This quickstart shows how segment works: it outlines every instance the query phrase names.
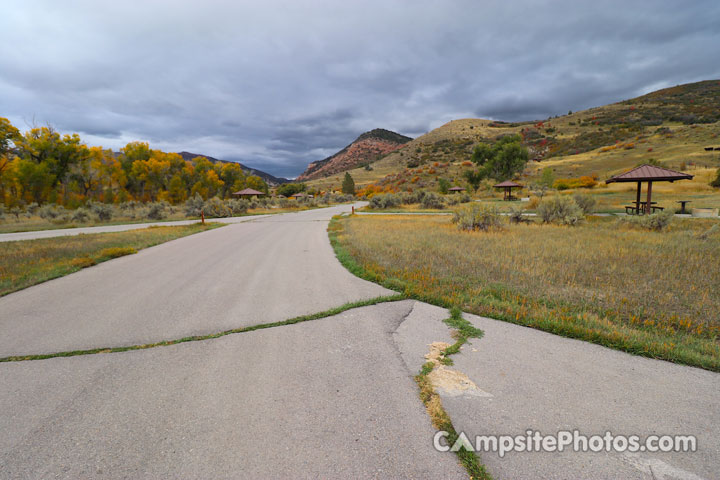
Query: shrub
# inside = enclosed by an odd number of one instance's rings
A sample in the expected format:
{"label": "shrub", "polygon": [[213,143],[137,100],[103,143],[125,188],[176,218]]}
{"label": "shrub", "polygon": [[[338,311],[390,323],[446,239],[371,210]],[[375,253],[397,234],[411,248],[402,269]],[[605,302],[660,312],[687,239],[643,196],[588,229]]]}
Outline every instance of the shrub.
{"label": "shrub", "polygon": [[560,190],[564,190],[572,188],[592,188],[597,185],[597,178],[595,174],[591,176],[582,176],[576,179],[568,178],[560,178],[554,181],[553,188]]}
{"label": "shrub", "polygon": [[397,207],[401,202],[400,197],[393,194],[381,194],[371,197],[369,205],[371,209],[385,209]]}
{"label": "shrub", "polygon": [[511,223],[517,223],[530,222],[527,218],[523,216],[523,207],[516,207],[514,206],[510,208],[509,219]]}
{"label": "shrub", "polygon": [[75,222],[85,222],[88,220],[89,216],[89,211],[82,207],[77,209],[76,209],[71,216],[71,220]]}
{"label": "shrub", "polygon": [[720,167],[717,171],[716,177],[710,184],[710,186],[717,188],[720,188]]}
{"label": "shrub", "polygon": [[204,202],[201,196],[196,193],[193,197],[189,198],[184,204],[185,214],[188,217],[199,217],[203,208]]}
{"label": "shrub", "polygon": [[154,220],[160,220],[166,217],[165,209],[167,204],[163,202],[153,202],[148,205],[148,209],[146,215],[147,218]]}
{"label": "shrub", "polygon": [[[213,217],[217,218],[222,217],[228,217],[232,215],[232,211],[230,207],[225,204],[222,200],[217,197],[214,197],[204,202],[203,206],[203,210],[206,217]],[[256,201],[251,203],[257,203]]]}
{"label": "shrub", "polygon": [[662,211],[650,215],[634,216],[627,216],[620,219],[620,224],[655,231],[662,231],[668,228],[674,218],[674,214],[669,211]]}
{"label": "shrub", "polygon": [[230,210],[232,215],[240,215],[245,214],[248,210],[249,202],[243,199],[231,199],[226,202],[227,206]]}
{"label": "shrub", "polygon": [[581,222],[584,218],[583,211],[571,197],[556,195],[551,197],[543,199],[538,205],[537,209],[537,213],[544,223],[557,223],[567,225],[575,225]]}
{"label": "shrub", "polygon": [[110,221],[113,215],[113,210],[111,206],[105,204],[92,202],[94,203],[89,204],[90,211],[97,216],[98,220],[103,221]]}
{"label": "shrub", "polygon": [[62,214],[64,209],[59,208],[55,205],[45,205],[39,209],[37,213],[42,218],[46,220],[52,220],[56,218]]}
{"label": "shrub", "polygon": [[501,217],[496,207],[476,203],[471,205],[463,207],[453,212],[452,222],[456,224],[460,230],[472,231],[479,230],[486,231],[492,228],[501,228]]}
{"label": "shrub", "polygon": [[422,207],[428,209],[441,209],[445,208],[445,204],[442,196],[433,192],[425,192],[420,202]]}
{"label": "shrub", "polygon": [[585,215],[592,213],[595,209],[597,202],[596,198],[592,196],[583,194],[576,194],[572,197],[575,202],[582,210]]}

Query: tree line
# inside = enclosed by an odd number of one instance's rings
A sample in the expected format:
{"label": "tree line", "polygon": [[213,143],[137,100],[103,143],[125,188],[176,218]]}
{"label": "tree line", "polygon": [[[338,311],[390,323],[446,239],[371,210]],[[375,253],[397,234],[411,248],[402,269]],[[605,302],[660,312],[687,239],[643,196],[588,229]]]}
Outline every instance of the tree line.
{"label": "tree line", "polygon": [[82,205],[91,200],[106,203],[121,203],[133,200],[145,202],[166,201],[172,204],[179,204],[196,195],[206,199],[214,197],[227,198],[234,192],[247,187],[268,193],[268,186],[260,177],[247,174],[237,163],[223,162],[214,163],[202,156],[185,161],[180,154],[151,149],[146,142],[130,142],[117,153],[101,147],[88,147],[77,134],[60,134],[51,127],[36,127],[22,133],[5,118],[0,117],[0,202],[9,207],[20,206],[32,203],[38,204],[53,203],[72,208]]}

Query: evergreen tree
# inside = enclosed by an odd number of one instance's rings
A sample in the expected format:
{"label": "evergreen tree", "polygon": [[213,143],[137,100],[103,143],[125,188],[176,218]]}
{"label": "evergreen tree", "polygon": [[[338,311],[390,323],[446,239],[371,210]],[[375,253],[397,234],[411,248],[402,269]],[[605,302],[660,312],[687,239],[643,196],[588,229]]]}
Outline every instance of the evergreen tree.
{"label": "evergreen tree", "polygon": [[350,195],[355,195],[355,183],[352,177],[349,172],[346,172],[344,179],[342,183],[342,190],[343,194]]}

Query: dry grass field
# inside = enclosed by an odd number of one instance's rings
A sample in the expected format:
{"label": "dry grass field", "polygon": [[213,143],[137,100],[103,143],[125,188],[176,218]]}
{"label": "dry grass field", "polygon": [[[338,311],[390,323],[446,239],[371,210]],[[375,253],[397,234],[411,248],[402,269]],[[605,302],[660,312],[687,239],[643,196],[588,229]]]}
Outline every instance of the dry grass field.
{"label": "dry grass field", "polygon": [[354,272],[417,298],[516,323],[638,354],[720,371],[720,268],[720,231],[717,220],[676,219],[668,232],[653,232],[621,226],[615,219],[593,218],[578,227],[533,224],[509,225],[498,231],[470,233],[459,231],[446,216],[355,217],[333,221],[330,233],[340,259]]}
{"label": "dry grass field", "polygon": [[154,227],[123,232],[81,235],[0,243],[0,296],[49,280],[69,274],[79,270],[113,258],[134,253],[138,250],[196,233],[223,226],[219,224],[198,224],[178,226]]}

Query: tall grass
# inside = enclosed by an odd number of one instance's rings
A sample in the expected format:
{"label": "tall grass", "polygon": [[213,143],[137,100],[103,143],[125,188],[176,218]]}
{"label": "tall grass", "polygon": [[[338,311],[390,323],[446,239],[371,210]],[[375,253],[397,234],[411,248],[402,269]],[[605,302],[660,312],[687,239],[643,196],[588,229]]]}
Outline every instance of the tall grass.
{"label": "tall grass", "polygon": [[354,217],[335,221],[332,233],[337,247],[354,262],[363,276],[404,291],[408,295],[446,305],[456,305],[467,311],[601,344],[633,353],[720,371],[720,267],[720,237],[703,235],[716,221],[679,220],[668,232],[652,232],[625,228],[610,220],[596,219],[574,228],[551,225],[510,225],[501,231],[461,232],[445,217]]}
{"label": "tall grass", "polygon": [[220,224],[198,224],[178,226],[158,227],[121,232],[71,236],[0,243],[0,296],[55,278],[59,277],[116,257],[135,253],[140,249],[159,244],[185,236],[221,226]]}

